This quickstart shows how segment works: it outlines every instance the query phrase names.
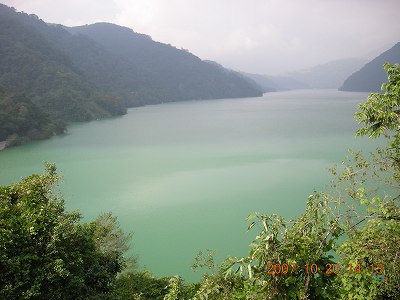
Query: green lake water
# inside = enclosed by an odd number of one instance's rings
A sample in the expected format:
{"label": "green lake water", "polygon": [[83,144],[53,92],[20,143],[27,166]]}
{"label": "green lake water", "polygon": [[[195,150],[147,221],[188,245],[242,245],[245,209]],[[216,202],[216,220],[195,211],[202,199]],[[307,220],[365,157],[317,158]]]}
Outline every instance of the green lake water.
{"label": "green lake water", "polygon": [[85,221],[93,220],[99,213],[111,211],[117,216],[124,230],[133,233],[131,253],[138,257],[140,265],[157,275],[180,275],[189,280],[200,278],[190,268],[198,251],[208,249],[216,250],[219,260],[230,255],[241,256],[247,253],[249,244],[256,232],[247,232],[246,216],[252,212],[277,213],[289,218],[297,216],[303,211],[307,198],[313,191],[326,189],[330,179],[328,168],[334,164],[339,164],[349,149],[372,149],[373,143],[353,136],[357,126],[353,116],[358,104],[366,99],[367,93],[350,93],[327,90],[268,93],[260,98],[229,99],[172,103],[130,109],[127,115],[122,117],[71,125],[66,135],[0,151],[0,185],[9,184],[35,172],[42,172],[44,161],[55,162],[63,178],[60,188],[68,210],[80,209]]}

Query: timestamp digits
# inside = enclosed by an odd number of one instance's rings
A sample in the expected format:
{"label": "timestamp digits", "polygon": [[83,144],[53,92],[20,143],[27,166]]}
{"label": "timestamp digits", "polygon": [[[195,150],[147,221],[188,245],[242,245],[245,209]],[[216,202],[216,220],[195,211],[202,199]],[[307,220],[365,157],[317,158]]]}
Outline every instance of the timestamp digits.
{"label": "timestamp digits", "polygon": [[350,274],[370,273],[380,275],[384,274],[384,266],[381,264],[371,264],[367,266],[363,266],[359,264],[349,264],[346,268],[342,268],[339,264],[334,263],[330,263],[326,264],[322,267],[315,263],[308,264],[308,263],[301,266],[294,263],[268,263],[266,268],[267,274],[272,275],[287,275],[298,274],[299,272],[303,272],[306,274],[312,274],[312,275],[324,273],[327,275],[337,275],[341,272],[346,272]]}

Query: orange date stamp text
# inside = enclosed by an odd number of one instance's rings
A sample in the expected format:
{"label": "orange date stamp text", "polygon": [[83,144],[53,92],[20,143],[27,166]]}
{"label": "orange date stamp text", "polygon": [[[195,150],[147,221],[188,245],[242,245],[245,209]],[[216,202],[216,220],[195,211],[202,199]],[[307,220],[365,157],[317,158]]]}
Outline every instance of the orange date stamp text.
{"label": "orange date stamp text", "polygon": [[334,263],[330,263],[323,265],[319,265],[315,263],[299,265],[292,263],[268,263],[267,266],[266,273],[270,275],[295,275],[301,272],[314,275],[323,273],[327,275],[337,275],[341,272],[346,272],[350,274],[355,274],[366,273],[368,272],[372,274],[383,275],[384,273],[384,267],[381,263],[375,264],[371,264],[367,266],[363,266],[359,264],[350,264],[344,267],[343,267],[338,264]]}

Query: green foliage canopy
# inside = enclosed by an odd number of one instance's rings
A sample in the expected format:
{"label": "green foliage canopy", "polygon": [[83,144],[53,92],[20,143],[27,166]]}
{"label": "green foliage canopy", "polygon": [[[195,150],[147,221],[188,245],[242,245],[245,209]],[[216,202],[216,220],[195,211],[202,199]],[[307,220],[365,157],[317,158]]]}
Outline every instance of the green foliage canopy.
{"label": "green foliage canopy", "polygon": [[103,215],[93,222],[85,224],[80,223],[80,215],[76,212],[66,212],[62,201],[52,189],[59,179],[54,165],[48,165],[44,174],[40,175],[32,175],[24,179],[18,184],[0,187],[0,299],[93,299],[100,296],[106,296],[112,289],[117,273],[121,271],[125,263],[123,254],[127,249],[127,242],[130,238],[121,232],[115,218],[109,214]]}

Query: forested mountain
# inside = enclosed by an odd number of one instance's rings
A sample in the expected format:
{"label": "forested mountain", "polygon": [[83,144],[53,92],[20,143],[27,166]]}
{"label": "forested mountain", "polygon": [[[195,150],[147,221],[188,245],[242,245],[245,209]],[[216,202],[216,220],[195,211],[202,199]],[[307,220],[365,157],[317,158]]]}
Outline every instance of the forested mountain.
{"label": "forested mountain", "polygon": [[36,104],[51,113],[56,117],[66,120],[84,120],[124,113],[125,109],[117,98],[99,91],[94,85],[89,83],[80,70],[67,55],[55,47],[52,41],[43,34],[37,28],[48,28],[55,36],[60,35],[59,30],[53,30],[35,16],[16,12],[1,4],[0,9],[0,35],[1,39],[0,48],[0,85],[6,92],[19,93],[23,92]]}
{"label": "forested mountain", "polygon": [[[180,50],[172,46],[153,41],[149,36],[136,33],[131,29],[107,23],[96,23],[96,24],[77,27],[67,28],[75,37],[81,35],[88,37],[103,47],[112,58],[112,64],[103,64],[102,68],[107,70],[96,70],[98,66],[97,61],[92,61],[88,52],[85,57],[80,50],[76,53],[76,49],[64,49],[74,61],[81,66],[88,79],[100,86],[104,86],[116,92],[122,92],[129,105],[134,105],[196,99],[205,99],[247,97],[261,96],[261,92],[245,80],[237,73],[203,61],[186,50]],[[110,78],[97,76],[102,72],[107,72]],[[96,52],[104,59],[104,53]]]}
{"label": "forested mountain", "polygon": [[48,27],[45,23],[33,15],[18,13],[4,5],[0,5],[0,87],[1,91],[0,96],[0,140],[9,138],[9,144],[22,142],[31,139],[43,138],[64,131],[64,123],[70,121],[82,121],[125,113],[126,109],[119,98],[103,92],[87,81],[79,69],[66,54],[58,50],[36,27]]}
{"label": "forested mountain", "polygon": [[[235,72],[209,64],[185,50],[179,50],[172,46],[156,42],[146,35],[135,33],[131,29],[111,24],[102,23],[72,28],[46,23],[34,15],[18,12],[0,3],[0,140],[9,139],[8,145],[38,138],[42,138],[64,131],[66,121],[83,121],[116,115],[124,114],[127,107],[181,100],[262,96],[262,92],[245,80]],[[35,118],[27,118],[34,111]],[[35,123],[36,118],[41,125]]]}
{"label": "forested mountain", "polygon": [[31,139],[39,139],[48,137],[54,134],[62,133],[65,129],[65,125],[63,121],[57,120],[44,110],[30,100],[25,94],[21,93],[15,94],[6,92],[0,89],[0,141],[8,139],[10,143],[21,143]]}
{"label": "forested mountain", "polygon": [[380,55],[368,63],[359,70],[348,77],[340,88],[339,90],[345,91],[366,92],[380,92],[382,83],[386,81],[386,74],[382,66],[385,62],[394,63],[400,63],[400,41],[390,49],[384,52]]}

